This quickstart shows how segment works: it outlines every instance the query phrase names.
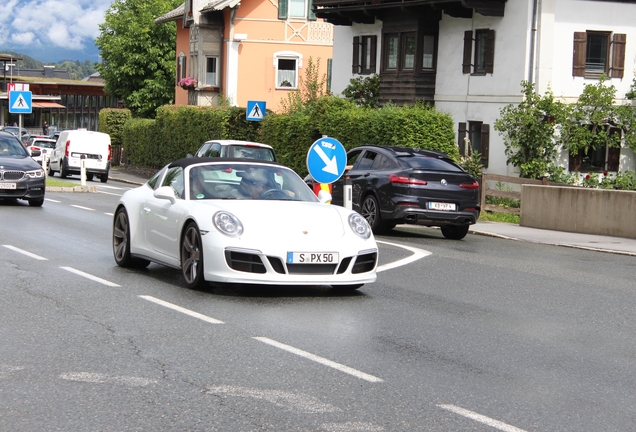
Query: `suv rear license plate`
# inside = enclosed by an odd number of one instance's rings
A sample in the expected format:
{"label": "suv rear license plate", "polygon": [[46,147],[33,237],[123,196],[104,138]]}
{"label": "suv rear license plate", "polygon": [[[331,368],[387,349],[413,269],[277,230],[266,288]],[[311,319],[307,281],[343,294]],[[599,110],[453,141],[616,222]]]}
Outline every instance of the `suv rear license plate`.
{"label": "suv rear license plate", "polygon": [[16,183],[0,183],[0,189],[16,189]]}
{"label": "suv rear license plate", "polygon": [[287,264],[331,264],[339,262],[339,254],[334,252],[328,253],[302,252],[287,252]]}
{"label": "suv rear license plate", "polygon": [[433,210],[450,211],[455,211],[457,206],[453,203],[430,202],[428,204],[428,208]]}

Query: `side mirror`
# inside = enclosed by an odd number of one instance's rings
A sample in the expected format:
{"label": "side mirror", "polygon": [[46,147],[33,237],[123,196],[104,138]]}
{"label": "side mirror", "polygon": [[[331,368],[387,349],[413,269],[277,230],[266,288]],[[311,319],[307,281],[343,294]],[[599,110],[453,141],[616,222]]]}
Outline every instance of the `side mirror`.
{"label": "side mirror", "polygon": [[332,196],[328,191],[324,190],[320,190],[317,196],[319,201],[320,202],[324,204],[325,203],[330,203],[332,199]]}
{"label": "side mirror", "polygon": [[163,187],[159,187],[154,193],[153,196],[158,199],[164,199],[169,200],[173,205],[176,201],[176,197],[175,197],[173,189],[169,186],[161,186]]}

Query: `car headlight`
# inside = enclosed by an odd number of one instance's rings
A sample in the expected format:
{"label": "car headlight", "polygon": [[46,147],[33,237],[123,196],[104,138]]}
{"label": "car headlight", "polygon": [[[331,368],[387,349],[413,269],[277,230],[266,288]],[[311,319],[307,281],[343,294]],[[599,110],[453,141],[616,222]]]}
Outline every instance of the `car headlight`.
{"label": "car headlight", "polygon": [[44,172],[42,169],[38,169],[38,170],[27,171],[26,174],[27,177],[32,178],[41,178],[44,176]]}
{"label": "car headlight", "polygon": [[368,239],[371,234],[371,228],[368,223],[364,217],[357,213],[352,213],[348,218],[349,224],[353,232],[359,236],[364,239]]}
{"label": "car headlight", "polygon": [[213,223],[218,230],[222,233],[226,235],[231,237],[235,237],[240,236],[243,232],[243,225],[237,217],[230,213],[226,211],[218,211],[213,215],[212,219]]}

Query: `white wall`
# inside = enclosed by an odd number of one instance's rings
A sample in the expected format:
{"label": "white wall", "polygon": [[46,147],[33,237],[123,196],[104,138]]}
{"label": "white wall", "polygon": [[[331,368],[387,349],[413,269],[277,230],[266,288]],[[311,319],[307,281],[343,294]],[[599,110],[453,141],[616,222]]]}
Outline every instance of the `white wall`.
{"label": "white wall", "polygon": [[382,22],[378,20],[373,24],[354,24],[351,26],[334,26],[334,38],[332,62],[332,73],[331,90],[334,94],[339,95],[350,84],[350,80],[362,75],[352,74],[353,54],[353,37],[358,36],[368,36],[377,35],[377,45],[376,70],[379,71],[381,54],[381,38]]}

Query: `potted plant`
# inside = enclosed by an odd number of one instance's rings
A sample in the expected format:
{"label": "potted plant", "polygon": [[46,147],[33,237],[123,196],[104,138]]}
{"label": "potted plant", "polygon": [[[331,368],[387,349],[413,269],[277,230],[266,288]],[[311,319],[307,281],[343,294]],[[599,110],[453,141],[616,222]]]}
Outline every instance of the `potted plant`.
{"label": "potted plant", "polygon": [[187,90],[195,90],[197,87],[197,80],[194,80],[196,79],[189,77],[188,77],[181,79],[178,83],[178,84],[182,89]]}

